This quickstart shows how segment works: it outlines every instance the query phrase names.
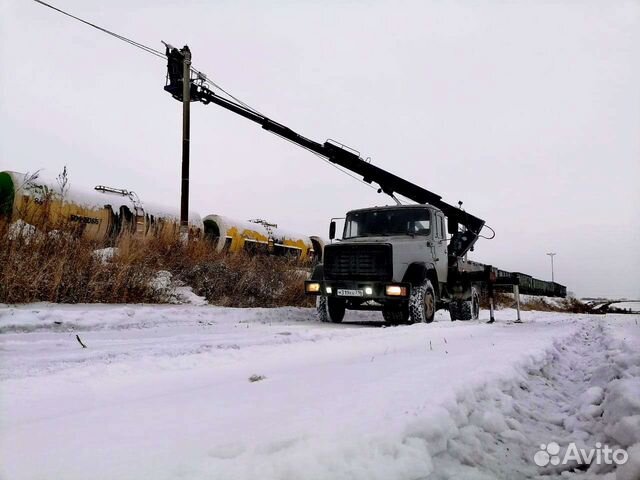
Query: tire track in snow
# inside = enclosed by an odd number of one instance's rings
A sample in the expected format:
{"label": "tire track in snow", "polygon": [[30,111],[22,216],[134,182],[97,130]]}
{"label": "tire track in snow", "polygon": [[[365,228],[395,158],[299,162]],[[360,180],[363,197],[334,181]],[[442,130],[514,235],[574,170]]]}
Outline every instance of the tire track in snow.
{"label": "tire track in snow", "polygon": [[[630,452],[631,462],[617,470],[617,477],[611,475],[616,466],[606,465],[565,465],[537,467],[532,459],[542,445],[553,441],[561,445],[560,459],[570,442],[575,442],[578,448],[593,449],[598,441],[613,448],[630,448],[632,443],[640,441],[640,432],[629,432],[640,419],[640,398],[631,398],[640,384],[640,356],[611,338],[602,322],[583,325],[571,339],[555,343],[540,366],[530,365],[517,379],[461,394],[456,405],[448,409],[451,417],[442,419],[441,425],[430,425],[427,439],[433,459],[434,471],[426,478],[430,480],[460,479],[532,479],[567,478],[640,479],[640,443]],[[622,411],[618,408],[621,403],[627,406]]]}

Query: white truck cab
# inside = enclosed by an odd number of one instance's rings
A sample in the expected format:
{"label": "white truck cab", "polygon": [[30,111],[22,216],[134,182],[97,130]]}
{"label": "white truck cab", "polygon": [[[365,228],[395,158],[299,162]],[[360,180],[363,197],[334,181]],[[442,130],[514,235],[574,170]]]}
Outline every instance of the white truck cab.
{"label": "white truck cab", "polygon": [[[417,204],[367,208],[350,211],[346,215],[342,239],[324,247],[323,264],[316,266],[312,276],[305,286],[306,293],[318,295],[318,313],[322,321],[340,322],[346,309],[381,310],[386,321],[393,323],[412,322],[432,322],[437,308],[447,306],[453,301],[447,287],[449,279],[450,263],[445,216],[441,210],[430,205]],[[330,233],[332,240],[335,235],[335,223],[331,222]],[[452,318],[458,314],[457,302],[452,313]],[[470,305],[470,316],[473,317],[474,305]],[[473,294],[469,299],[473,304]]]}

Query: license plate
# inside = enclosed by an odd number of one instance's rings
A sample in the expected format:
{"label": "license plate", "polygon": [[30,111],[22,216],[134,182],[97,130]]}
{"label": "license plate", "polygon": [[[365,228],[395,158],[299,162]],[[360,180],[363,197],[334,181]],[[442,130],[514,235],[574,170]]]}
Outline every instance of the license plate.
{"label": "license plate", "polygon": [[364,294],[363,290],[343,289],[338,289],[337,291],[337,295],[340,296],[351,296],[360,297],[364,295]]}

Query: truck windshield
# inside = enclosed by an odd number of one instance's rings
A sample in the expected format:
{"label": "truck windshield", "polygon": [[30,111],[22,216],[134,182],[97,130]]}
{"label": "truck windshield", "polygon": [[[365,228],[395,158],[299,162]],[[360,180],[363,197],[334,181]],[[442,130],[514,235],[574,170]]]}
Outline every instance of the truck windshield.
{"label": "truck windshield", "polygon": [[397,209],[371,210],[348,213],[346,218],[343,238],[348,238],[391,235],[424,235],[426,236],[430,234],[430,211],[424,208],[401,208]]}

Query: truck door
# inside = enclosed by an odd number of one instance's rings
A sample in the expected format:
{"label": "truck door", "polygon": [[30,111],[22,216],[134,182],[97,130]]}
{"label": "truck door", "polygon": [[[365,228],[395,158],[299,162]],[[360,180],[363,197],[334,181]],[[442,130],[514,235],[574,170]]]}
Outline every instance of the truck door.
{"label": "truck door", "polygon": [[434,260],[438,277],[439,283],[445,283],[447,280],[448,262],[446,234],[444,216],[440,213],[436,213],[434,216],[434,224],[432,228],[434,233],[434,242],[433,246],[434,252]]}

